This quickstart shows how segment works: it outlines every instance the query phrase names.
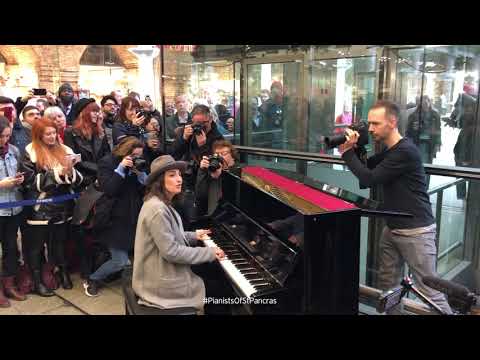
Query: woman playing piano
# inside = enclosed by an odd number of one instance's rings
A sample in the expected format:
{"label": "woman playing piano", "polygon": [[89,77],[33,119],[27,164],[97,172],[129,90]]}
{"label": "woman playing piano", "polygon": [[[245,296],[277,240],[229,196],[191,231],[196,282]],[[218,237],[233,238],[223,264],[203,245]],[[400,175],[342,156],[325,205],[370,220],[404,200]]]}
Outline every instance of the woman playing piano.
{"label": "woman playing piano", "polygon": [[205,286],[203,280],[191,271],[191,265],[210,262],[224,258],[224,254],[221,249],[213,247],[196,247],[203,240],[208,239],[209,230],[197,230],[193,232],[185,232],[183,226],[181,218],[171,204],[173,198],[181,194],[182,184],[182,178],[181,171],[185,170],[186,162],[176,161],[169,155],[163,155],[154,160],[151,165],[151,173],[147,179],[145,200],[140,213],[137,226],[135,242],[132,287],[139,299],[139,304],[166,309],[181,307],[195,307],[199,313],[203,313],[205,293]]}

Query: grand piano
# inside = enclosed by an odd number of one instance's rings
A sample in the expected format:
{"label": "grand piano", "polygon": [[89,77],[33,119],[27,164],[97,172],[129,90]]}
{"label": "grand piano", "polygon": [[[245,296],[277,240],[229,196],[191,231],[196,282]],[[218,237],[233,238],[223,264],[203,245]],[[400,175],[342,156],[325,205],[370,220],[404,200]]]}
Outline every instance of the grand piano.
{"label": "grand piano", "polygon": [[251,166],[245,166],[236,170],[222,174],[223,200],[204,225],[212,229],[211,239],[205,242],[205,246],[217,246],[224,250],[226,258],[218,263],[220,276],[225,276],[232,288],[225,290],[224,297],[235,296],[244,300],[240,303],[243,311],[249,314],[358,314],[360,231],[360,216],[402,216],[406,215],[380,209],[379,203],[359,196],[345,190],[295,174]]}

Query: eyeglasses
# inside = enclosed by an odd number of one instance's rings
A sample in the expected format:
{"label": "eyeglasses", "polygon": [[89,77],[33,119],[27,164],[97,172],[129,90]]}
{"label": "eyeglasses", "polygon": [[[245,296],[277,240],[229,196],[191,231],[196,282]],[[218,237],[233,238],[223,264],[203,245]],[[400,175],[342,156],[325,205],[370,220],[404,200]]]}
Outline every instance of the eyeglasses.
{"label": "eyeglasses", "polygon": [[105,107],[106,106],[112,107],[110,106],[114,106],[117,104],[111,103],[105,103]]}

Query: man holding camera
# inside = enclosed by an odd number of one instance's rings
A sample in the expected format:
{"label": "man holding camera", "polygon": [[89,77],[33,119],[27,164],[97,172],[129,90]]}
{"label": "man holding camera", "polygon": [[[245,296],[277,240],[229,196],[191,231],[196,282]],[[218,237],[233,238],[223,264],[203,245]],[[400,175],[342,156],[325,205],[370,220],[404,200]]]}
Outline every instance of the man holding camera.
{"label": "man holding camera", "polygon": [[203,156],[200,164],[195,187],[196,202],[198,215],[212,214],[222,196],[222,187],[221,176],[223,171],[230,170],[236,165],[236,161],[238,157],[235,149],[231,143],[227,140],[218,140],[213,143],[212,149],[214,154],[210,156]]}
{"label": "man holding camera", "polygon": [[209,107],[205,105],[196,105],[192,111],[192,124],[188,124],[181,128],[173,145],[173,149],[172,156],[177,160],[182,160],[188,162],[187,170],[184,175],[184,202],[178,205],[177,209],[181,214],[187,228],[196,217],[195,198],[194,192],[198,169],[200,162],[204,156],[208,156],[212,154],[212,145],[217,140],[223,140],[223,136],[218,131],[215,124],[212,119]]}
{"label": "man holding camera", "polygon": [[[412,214],[412,217],[388,217],[380,241],[380,253],[378,287],[384,291],[400,285],[404,261],[408,264],[418,289],[437,304],[445,313],[452,314],[451,309],[443,294],[428,287],[422,281],[423,277],[436,275],[436,225],[427,191],[426,175],[418,148],[408,139],[402,137],[397,129],[401,111],[397,105],[389,101],[380,100],[370,109],[368,117],[369,131],[375,141],[383,143],[386,147],[385,151],[368,158],[366,167],[356,155],[355,150],[360,134],[352,129],[346,129],[346,142],[340,146],[342,157],[354,175],[357,176],[362,187],[372,187],[380,184],[384,193],[384,208]],[[397,306],[391,313],[400,313]]]}

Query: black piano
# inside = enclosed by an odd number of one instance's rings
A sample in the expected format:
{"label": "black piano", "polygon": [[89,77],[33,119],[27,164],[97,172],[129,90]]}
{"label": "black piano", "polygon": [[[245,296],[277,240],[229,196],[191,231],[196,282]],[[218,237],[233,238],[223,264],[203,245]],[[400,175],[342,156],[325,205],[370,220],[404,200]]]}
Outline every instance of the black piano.
{"label": "black piano", "polygon": [[225,290],[225,297],[236,297],[243,312],[250,314],[358,314],[360,231],[360,217],[366,215],[403,215],[381,210],[377,202],[363,198],[348,191],[295,174],[249,166],[245,166],[234,172],[223,173],[223,200],[205,225],[212,229],[211,240],[206,242],[206,246],[217,246],[224,250],[227,259],[218,263],[218,276],[226,276],[231,288]]}

